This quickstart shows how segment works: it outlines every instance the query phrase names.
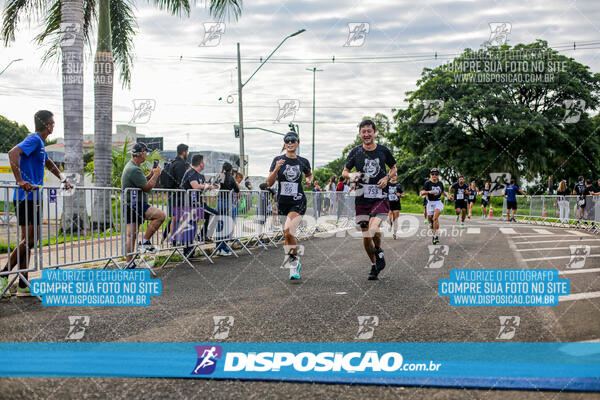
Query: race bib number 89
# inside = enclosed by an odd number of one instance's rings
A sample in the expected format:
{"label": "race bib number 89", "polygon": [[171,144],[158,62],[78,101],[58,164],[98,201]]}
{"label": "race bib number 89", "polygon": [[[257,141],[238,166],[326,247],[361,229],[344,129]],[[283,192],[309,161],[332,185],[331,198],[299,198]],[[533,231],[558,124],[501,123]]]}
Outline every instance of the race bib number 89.
{"label": "race bib number 89", "polygon": [[280,182],[281,184],[281,195],[288,196],[296,196],[298,192],[298,183],[292,182]]}

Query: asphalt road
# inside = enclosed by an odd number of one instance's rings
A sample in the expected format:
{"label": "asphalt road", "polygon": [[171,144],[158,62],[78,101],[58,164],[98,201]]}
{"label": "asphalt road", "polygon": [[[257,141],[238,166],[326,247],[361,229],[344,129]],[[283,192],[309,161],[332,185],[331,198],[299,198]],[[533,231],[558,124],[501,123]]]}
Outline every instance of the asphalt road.
{"label": "asphalt road", "polygon": [[[418,234],[397,239],[385,238],[383,247],[388,265],[377,281],[367,281],[370,264],[362,248],[362,240],[344,231],[333,237],[303,240],[302,278],[298,283],[288,281],[288,270],[280,268],[283,258],[283,247],[253,250],[253,255],[240,253],[240,258],[217,258],[213,265],[205,261],[194,263],[194,268],[181,264],[156,271],[162,282],[162,296],[152,298],[152,305],[144,308],[72,307],[44,307],[34,298],[16,298],[0,301],[0,334],[3,341],[68,342],[69,316],[90,316],[83,341],[147,341],[200,342],[213,341],[213,316],[232,316],[234,322],[226,341],[357,341],[358,316],[378,316],[379,323],[370,341],[466,342],[470,341],[499,342],[500,316],[517,316],[521,319],[512,341],[598,341],[600,336],[600,237],[572,230],[476,219],[460,230],[453,217],[442,217],[442,228],[448,229],[440,244],[448,246],[448,253],[439,269],[428,267],[431,238],[427,236],[422,217],[418,217]],[[359,398],[526,398],[592,398],[593,394],[577,393],[369,386],[172,379],[112,379],[16,378],[5,379],[0,398],[206,398]],[[449,276],[449,269],[476,268],[526,268],[557,268],[571,283],[571,294],[554,307],[451,307],[448,298],[438,296],[438,281]],[[566,268],[571,259],[569,245],[592,246],[582,268]]]}

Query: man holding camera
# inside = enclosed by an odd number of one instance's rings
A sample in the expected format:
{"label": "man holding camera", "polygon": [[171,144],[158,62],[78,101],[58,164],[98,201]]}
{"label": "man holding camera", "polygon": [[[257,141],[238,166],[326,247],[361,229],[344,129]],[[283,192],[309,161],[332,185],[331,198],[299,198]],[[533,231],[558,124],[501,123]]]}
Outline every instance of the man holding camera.
{"label": "man holding camera", "polygon": [[145,220],[149,220],[146,231],[144,232],[142,241],[138,243],[138,248],[140,252],[156,253],[156,249],[150,241],[151,238],[161,225],[165,219],[165,213],[161,210],[148,204],[147,193],[153,189],[157,182],[161,172],[160,166],[155,162],[149,175],[145,177],[140,165],[146,161],[149,150],[145,144],[141,143],[136,143],[132,149],[132,158],[126,165],[123,171],[121,179],[121,186],[123,190],[128,188],[139,189],[126,192],[125,209],[127,228],[127,254],[126,259],[128,263],[127,268],[135,268],[134,262],[130,262],[132,258],[133,245],[137,239],[139,226]]}

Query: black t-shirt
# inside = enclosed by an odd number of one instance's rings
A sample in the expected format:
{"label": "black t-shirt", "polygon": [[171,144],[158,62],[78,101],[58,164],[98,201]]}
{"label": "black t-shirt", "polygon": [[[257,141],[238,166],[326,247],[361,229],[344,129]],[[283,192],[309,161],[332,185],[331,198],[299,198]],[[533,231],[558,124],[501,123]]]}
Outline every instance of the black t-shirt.
{"label": "black t-shirt", "polygon": [[482,199],[487,201],[488,199],[489,201],[490,194],[490,190],[484,188],[482,191]]}
{"label": "black t-shirt", "polygon": [[586,193],[586,188],[585,183],[582,182],[578,182],[574,187],[574,192],[582,198],[585,198]]}
{"label": "black t-shirt", "polygon": [[424,185],[423,190],[428,191],[432,191],[432,190],[436,192],[436,194],[427,194],[427,197],[428,201],[439,201],[443,192],[444,192],[444,187],[443,183],[439,181],[434,183],[430,180],[427,180]]}
{"label": "black t-shirt", "polygon": [[193,189],[190,182],[195,181],[199,184],[204,184],[206,181],[204,175],[198,172],[192,168],[191,168],[185,172],[181,181],[180,188],[186,190]]}
{"label": "black t-shirt", "polygon": [[389,183],[391,184],[388,184],[388,197],[389,201],[400,201],[400,197],[399,197],[404,191],[402,185],[398,183],[394,184]]}
{"label": "black t-shirt", "polygon": [[465,184],[461,185],[460,186],[458,182],[456,182],[451,186],[451,190],[455,201],[462,201],[466,200],[466,194],[465,192],[470,188]]}
{"label": "black t-shirt", "polygon": [[397,163],[391,151],[387,147],[377,144],[376,148],[372,151],[368,151],[364,149],[363,145],[359,145],[351,150],[348,156],[345,167],[351,170],[355,167],[356,171],[364,173],[363,179],[357,183],[356,197],[355,203],[361,205],[371,204],[388,198],[388,191],[386,186],[384,189],[377,189],[377,182],[387,174],[386,165],[391,168]]}
{"label": "black t-shirt", "polygon": [[285,155],[281,155],[274,158],[269,170],[271,173],[275,168],[277,161],[283,159],[285,161],[278,171],[277,176],[278,185],[277,194],[277,202],[281,204],[299,204],[306,201],[302,185],[302,173],[308,176],[311,172],[311,167],[309,161],[305,158],[298,156],[295,158],[289,158]]}
{"label": "black t-shirt", "polygon": [[179,187],[186,172],[187,171],[188,163],[180,157],[176,157],[172,162],[169,171],[176,183],[177,187]]}
{"label": "black t-shirt", "polygon": [[476,199],[477,192],[477,188],[473,189],[469,187],[470,194],[469,192],[468,199],[471,200]]}
{"label": "black t-shirt", "polygon": [[231,174],[228,174],[222,173],[217,176],[217,182],[219,185],[219,190],[227,191],[231,191],[232,190],[236,193],[240,192],[239,191],[239,187],[237,183]]}

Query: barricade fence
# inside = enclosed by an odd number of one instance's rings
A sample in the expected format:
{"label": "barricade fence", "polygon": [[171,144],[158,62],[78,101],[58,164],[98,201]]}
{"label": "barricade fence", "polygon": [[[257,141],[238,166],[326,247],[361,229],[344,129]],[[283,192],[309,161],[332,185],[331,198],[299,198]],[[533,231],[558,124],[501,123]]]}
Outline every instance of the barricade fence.
{"label": "barricade fence", "polygon": [[[517,210],[515,214],[515,219],[520,222],[527,223],[554,226],[559,226],[582,229],[596,233],[600,232],[600,200],[599,196],[589,195],[583,199],[579,196],[538,195],[526,196],[517,196]],[[508,218],[507,202],[505,198],[503,205],[502,218]]]}
{"label": "barricade fence", "polygon": [[[156,189],[146,193],[139,189],[127,188],[79,187],[68,190],[57,187],[41,187],[27,193],[12,185],[0,185],[1,216],[0,225],[0,278],[11,278],[5,292],[18,277],[28,283],[28,273],[45,269],[78,266],[101,268],[148,268],[153,274],[158,252],[166,253],[167,257],[161,258],[163,266],[177,253],[193,268],[190,258],[204,258],[211,262],[214,255],[238,255],[236,250],[251,253],[251,249],[275,247],[283,238],[284,219],[277,215],[276,197],[271,191],[233,191]],[[354,200],[352,194],[339,192],[307,192],[307,211],[296,233],[297,237],[306,237],[314,234],[354,226]]]}

